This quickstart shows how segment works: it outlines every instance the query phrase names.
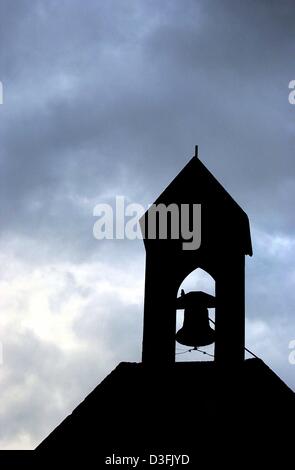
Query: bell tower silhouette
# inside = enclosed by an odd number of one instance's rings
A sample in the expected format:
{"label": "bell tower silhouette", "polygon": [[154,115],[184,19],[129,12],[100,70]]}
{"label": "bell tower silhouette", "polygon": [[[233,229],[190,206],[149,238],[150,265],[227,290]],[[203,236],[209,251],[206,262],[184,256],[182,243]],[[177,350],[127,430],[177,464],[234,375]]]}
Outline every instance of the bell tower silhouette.
{"label": "bell tower silhouette", "polygon": [[[203,464],[210,468],[249,460],[248,466],[259,463],[285,462],[283,457],[288,456],[288,464],[293,461],[293,437],[285,423],[295,417],[295,394],[258,358],[244,360],[244,269],[245,255],[252,255],[248,217],[195,155],[159,197],[156,204],[201,204],[201,244],[196,250],[184,250],[181,238],[165,239],[160,229],[157,237],[145,239],[146,255],[146,270],[143,347],[143,363],[122,362],[40,443],[35,452],[38,469],[62,459],[67,465],[81,463],[89,469],[96,461],[99,468],[108,468],[110,464],[129,463],[126,467],[146,468],[147,456],[171,457],[185,455],[189,457],[189,469]],[[175,338],[181,344],[212,344],[215,338],[215,363],[207,361],[175,362]],[[215,278],[215,296],[200,291],[184,292],[176,299],[179,287],[186,276],[199,266]],[[216,308],[215,331],[209,327],[206,308]],[[176,333],[176,309],[185,309],[183,327]],[[145,233],[148,215],[152,207],[141,218],[141,229]],[[194,432],[175,432],[175,430],[190,430],[193,423]],[[173,455],[165,454],[168,448],[173,450]],[[159,459],[156,464],[165,463]],[[130,463],[135,458],[137,463]]]}
{"label": "bell tower silhouette", "polygon": [[[144,309],[142,363],[148,365],[169,365],[175,362],[176,299],[178,290],[183,280],[194,270],[199,267],[208,272],[214,278],[216,287],[215,336],[215,362],[225,365],[228,361],[239,362],[244,360],[245,334],[245,255],[253,256],[248,216],[198,158],[198,147],[196,146],[195,154],[188,163],[157,199],[153,206],[176,204],[179,208],[183,203],[192,208],[195,203],[201,206],[201,240],[199,248],[192,250],[183,249],[183,240],[181,236],[177,239],[162,239],[157,230],[155,238],[146,237],[152,207],[143,216],[140,221],[146,252],[145,292]],[[172,232],[171,219],[168,218],[168,234]]]}

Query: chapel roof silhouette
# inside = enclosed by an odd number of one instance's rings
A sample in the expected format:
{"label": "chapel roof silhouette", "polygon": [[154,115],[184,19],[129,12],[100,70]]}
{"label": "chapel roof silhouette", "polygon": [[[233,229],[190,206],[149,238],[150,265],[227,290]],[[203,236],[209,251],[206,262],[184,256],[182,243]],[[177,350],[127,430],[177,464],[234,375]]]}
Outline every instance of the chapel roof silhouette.
{"label": "chapel roof silhouette", "polygon": [[[240,368],[230,363],[227,371],[218,368],[214,362],[178,362],[172,368],[148,369],[141,364],[131,363],[122,363],[93,390],[78,407],[52,431],[37,448],[36,455],[43,459],[64,457],[69,463],[81,458],[87,462],[95,459],[97,468],[105,468],[103,464],[105,456],[114,454],[121,455],[148,455],[148,453],[165,453],[166,449],[190,454],[192,468],[206,461],[211,451],[215,452],[216,461],[220,463],[221,455],[217,451],[218,447],[225,452],[225,464],[235,448],[243,462],[254,453],[256,459],[261,458],[264,462],[272,459],[274,451],[283,458],[285,454],[292,455],[293,448],[290,444],[292,437],[284,423],[294,420],[295,396],[288,386],[260,359],[249,359],[244,362]],[[267,443],[267,448],[261,443],[262,437]],[[143,464],[138,468],[147,468]]]}

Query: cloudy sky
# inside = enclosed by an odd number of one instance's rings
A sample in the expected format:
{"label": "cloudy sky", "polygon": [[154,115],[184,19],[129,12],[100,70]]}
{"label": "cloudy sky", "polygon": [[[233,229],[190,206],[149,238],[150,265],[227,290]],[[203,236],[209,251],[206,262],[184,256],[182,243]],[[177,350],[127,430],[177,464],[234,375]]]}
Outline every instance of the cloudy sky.
{"label": "cloudy sky", "polygon": [[[295,78],[294,59],[294,22],[295,6],[292,1],[178,0],[0,0],[0,77],[4,91],[4,101],[0,108],[0,333],[2,360],[0,367],[0,449],[33,448],[121,361],[140,361],[145,252],[141,241],[115,240],[98,241],[93,238],[93,207],[99,203],[114,203],[115,195],[124,195],[127,201],[146,205],[152,202],[191,157],[195,143],[199,144],[200,158],[248,213],[251,222],[254,256],[247,259],[247,344],[295,390],[295,366],[289,363],[289,342],[295,338],[295,165],[294,161],[295,109],[288,101],[288,83]],[[185,285],[213,291],[214,286],[208,276],[196,273]]]}

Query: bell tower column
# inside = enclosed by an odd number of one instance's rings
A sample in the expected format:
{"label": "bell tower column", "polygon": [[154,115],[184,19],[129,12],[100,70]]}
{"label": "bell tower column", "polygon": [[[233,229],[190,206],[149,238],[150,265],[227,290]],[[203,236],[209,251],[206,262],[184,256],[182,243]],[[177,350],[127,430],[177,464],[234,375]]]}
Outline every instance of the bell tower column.
{"label": "bell tower column", "polygon": [[[167,265],[167,260],[161,259],[161,253],[147,253],[146,260],[145,294],[144,307],[142,362],[149,365],[169,365],[175,363],[175,341],[176,319],[176,307],[175,303],[177,294],[177,288],[175,278],[174,271],[170,264]],[[157,256],[157,261],[153,258]]]}
{"label": "bell tower column", "polygon": [[215,330],[216,337],[215,346],[215,359],[218,364],[222,365],[226,365],[227,363],[240,362],[244,360],[245,335],[245,256],[240,253],[236,253],[229,258],[223,259],[217,272],[216,281],[216,307]]}

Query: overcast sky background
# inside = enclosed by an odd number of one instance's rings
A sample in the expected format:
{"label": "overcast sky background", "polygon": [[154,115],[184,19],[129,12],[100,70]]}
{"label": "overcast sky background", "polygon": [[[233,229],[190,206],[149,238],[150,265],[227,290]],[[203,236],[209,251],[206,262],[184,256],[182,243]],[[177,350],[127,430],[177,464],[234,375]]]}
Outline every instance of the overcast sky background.
{"label": "overcast sky background", "polygon": [[[3,363],[0,367],[0,449],[33,448],[121,361],[140,361],[145,252],[141,241],[96,241],[93,236],[93,208],[98,203],[114,202],[115,195],[124,195],[128,201],[146,205],[152,202],[193,155],[194,144],[199,144],[200,158],[247,212],[251,223],[254,257],[247,259],[247,346],[263,359],[295,390],[295,366],[288,363],[289,341],[295,338],[295,165],[294,161],[295,107],[288,103],[288,84],[295,76],[294,60],[295,6],[293,1],[141,0],[17,0],[0,0],[0,76],[4,89],[4,103],[0,107],[0,337],[3,347]],[[209,279],[204,276],[197,288],[214,289]]]}

